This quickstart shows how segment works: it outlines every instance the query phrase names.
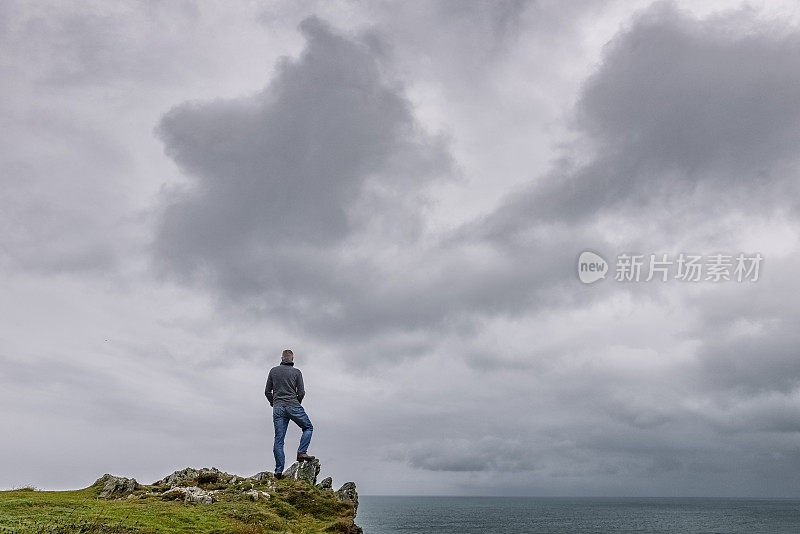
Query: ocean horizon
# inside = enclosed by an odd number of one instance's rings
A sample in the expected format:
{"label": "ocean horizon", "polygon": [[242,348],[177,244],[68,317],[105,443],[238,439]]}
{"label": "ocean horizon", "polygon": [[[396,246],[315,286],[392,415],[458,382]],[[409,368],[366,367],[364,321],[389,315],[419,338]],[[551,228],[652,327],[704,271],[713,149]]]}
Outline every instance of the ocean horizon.
{"label": "ocean horizon", "polygon": [[356,521],[366,534],[415,533],[471,534],[475,533],[584,534],[627,533],[651,534],[797,534],[800,530],[800,498],[638,497],[516,497],[406,496],[366,495],[361,497]]}

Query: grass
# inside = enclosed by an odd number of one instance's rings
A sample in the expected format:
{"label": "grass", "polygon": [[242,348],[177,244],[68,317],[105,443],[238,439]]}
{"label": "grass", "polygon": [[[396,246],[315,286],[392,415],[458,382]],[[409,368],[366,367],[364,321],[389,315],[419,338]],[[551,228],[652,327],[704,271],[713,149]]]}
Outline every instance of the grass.
{"label": "grass", "polygon": [[266,485],[255,483],[252,488],[270,493],[271,499],[254,502],[243,492],[251,489],[249,482],[225,489],[216,495],[220,500],[212,504],[185,504],[179,501],[164,501],[157,495],[144,495],[154,486],[146,486],[135,492],[136,498],[109,500],[97,498],[101,488],[98,484],[75,491],[39,491],[32,488],[24,488],[0,492],[0,533],[28,534],[115,533],[159,534],[185,533],[222,534],[236,533],[240,534],[350,532],[354,513],[351,505],[337,500],[333,494],[300,482],[285,479],[277,482],[274,490],[269,491]]}

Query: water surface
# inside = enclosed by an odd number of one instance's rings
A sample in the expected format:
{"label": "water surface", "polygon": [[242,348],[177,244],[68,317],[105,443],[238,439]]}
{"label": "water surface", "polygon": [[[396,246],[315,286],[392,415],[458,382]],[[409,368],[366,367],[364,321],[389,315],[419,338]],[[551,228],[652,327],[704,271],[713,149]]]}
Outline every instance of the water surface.
{"label": "water surface", "polygon": [[405,497],[361,496],[356,521],[366,534],[415,533],[476,534],[481,533],[593,534],[616,533],[658,534],[800,534],[800,500],[681,498],[538,498],[516,497]]}

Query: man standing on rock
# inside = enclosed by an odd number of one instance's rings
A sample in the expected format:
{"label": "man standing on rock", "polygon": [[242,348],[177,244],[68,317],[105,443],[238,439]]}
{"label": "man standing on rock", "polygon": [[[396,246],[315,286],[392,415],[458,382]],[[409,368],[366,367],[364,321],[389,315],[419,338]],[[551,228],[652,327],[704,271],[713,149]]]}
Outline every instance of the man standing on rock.
{"label": "man standing on rock", "polygon": [[316,458],[307,454],[308,449],[312,435],[313,427],[301,404],[302,400],[305,394],[302,372],[294,367],[292,350],[287,349],[283,351],[280,365],[271,369],[266,383],[265,394],[270,404],[273,408],[273,420],[275,433],[273,450],[276,463],[275,477],[281,479],[285,463],[284,448],[284,442],[289,420],[293,421],[303,430],[297,454],[297,461],[312,460]]}

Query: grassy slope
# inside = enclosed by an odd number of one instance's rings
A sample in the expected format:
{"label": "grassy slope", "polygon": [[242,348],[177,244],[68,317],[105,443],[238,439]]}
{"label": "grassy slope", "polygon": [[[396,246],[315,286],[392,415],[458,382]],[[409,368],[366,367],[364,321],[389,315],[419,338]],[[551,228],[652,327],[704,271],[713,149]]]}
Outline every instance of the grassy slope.
{"label": "grassy slope", "polygon": [[[326,492],[301,482],[283,480],[278,483],[269,500],[255,502],[238,490],[231,490],[218,494],[220,501],[210,505],[187,504],[177,501],[165,501],[157,496],[113,500],[99,499],[100,485],[73,491],[35,491],[27,489],[0,492],[0,533],[140,533],[144,534],[169,533],[278,533],[348,532],[353,518],[353,506],[337,501],[331,492]],[[267,492],[267,486],[255,483],[254,488]],[[152,487],[146,486],[136,492],[137,497]]]}

